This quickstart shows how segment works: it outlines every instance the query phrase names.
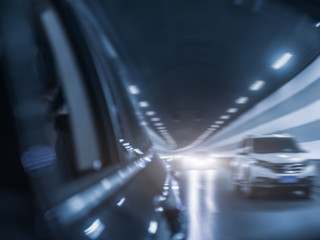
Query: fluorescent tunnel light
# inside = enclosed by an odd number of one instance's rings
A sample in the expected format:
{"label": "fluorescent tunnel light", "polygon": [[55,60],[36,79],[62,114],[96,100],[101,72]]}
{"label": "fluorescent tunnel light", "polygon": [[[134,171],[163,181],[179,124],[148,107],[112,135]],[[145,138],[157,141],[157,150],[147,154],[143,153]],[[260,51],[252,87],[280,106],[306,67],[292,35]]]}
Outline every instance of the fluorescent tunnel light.
{"label": "fluorescent tunnel light", "polygon": [[286,53],[282,55],[271,67],[274,69],[279,69],[285,65],[293,55],[290,53]]}
{"label": "fluorescent tunnel light", "polygon": [[252,91],[257,91],[261,89],[265,84],[265,82],[261,80],[258,80],[256,81],[248,88]]}
{"label": "fluorescent tunnel light", "polygon": [[140,101],[139,104],[140,107],[148,107],[149,105],[150,104],[146,101]]}
{"label": "fluorescent tunnel light", "polygon": [[152,121],[160,121],[160,118],[158,118],[154,117],[154,118],[149,119]]}
{"label": "fluorescent tunnel light", "polygon": [[248,97],[239,97],[235,102],[238,104],[244,104],[249,100]]}
{"label": "fluorescent tunnel light", "polygon": [[146,114],[148,116],[152,116],[156,114],[154,111],[147,111]]}
{"label": "fluorescent tunnel light", "polygon": [[128,88],[129,92],[134,95],[141,93],[140,92],[139,88],[138,87],[134,85],[130,85]]}
{"label": "fluorescent tunnel light", "polygon": [[230,108],[226,111],[229,113],[235,113],[239,110],[236,108]]}

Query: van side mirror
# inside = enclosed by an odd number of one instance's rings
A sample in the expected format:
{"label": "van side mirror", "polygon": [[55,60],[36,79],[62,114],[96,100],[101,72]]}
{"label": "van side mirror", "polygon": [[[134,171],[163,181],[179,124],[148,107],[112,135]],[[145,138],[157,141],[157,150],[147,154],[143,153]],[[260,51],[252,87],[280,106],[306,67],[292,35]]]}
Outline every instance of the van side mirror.
{"label": "van side mirror", "polygon": [[248,155],[248,152],[246,151],[241,151],[243,152],[239,152],[239,155]]}
{"label": "van side mirror", "polygon": [[244,148],[243,148],[238,151],[238,155],[248,155],[250,152],[250,148],[248,147]]}

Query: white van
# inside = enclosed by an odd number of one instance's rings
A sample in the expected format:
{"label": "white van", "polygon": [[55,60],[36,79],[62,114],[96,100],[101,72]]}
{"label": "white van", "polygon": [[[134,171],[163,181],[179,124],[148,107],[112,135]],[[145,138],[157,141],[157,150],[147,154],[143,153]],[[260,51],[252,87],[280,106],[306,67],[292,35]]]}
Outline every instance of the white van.
{"label": "white van", "polygon": [[316,167],[312,161],[308,157],[308,153],[300,148],[297,142],[292,136],[275,134],[273,135],[259,135],[249,136],[242,141],[237,151],[237,155],[232,162],[233,170],[233,185],[235,190],[243,193],[246,197],[250,198],[254,196],[259,189],[278,189],[294,191],[297,190],[303,191],[306,197],[310,195],[316,173]]}

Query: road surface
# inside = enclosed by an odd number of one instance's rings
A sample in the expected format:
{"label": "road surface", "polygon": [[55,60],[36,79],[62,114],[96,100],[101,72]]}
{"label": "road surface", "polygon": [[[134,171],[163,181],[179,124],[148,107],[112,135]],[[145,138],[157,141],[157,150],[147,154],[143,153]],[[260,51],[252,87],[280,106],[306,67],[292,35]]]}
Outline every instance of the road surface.
{"label": "road surface", "polygon": [[181,197],[187,209],[189,220],[189,240],[244,240],[297,239],[301,240],[316,239],[320,239],[320,193],[314,192],[308,200],[299,192],[288,194],[263,193],[256,199],[250,200],[238,195],[232,191],[230,178],[230,171],[223,168],[218,169],[204,170],[190,170],[183,172],[180,178]]}

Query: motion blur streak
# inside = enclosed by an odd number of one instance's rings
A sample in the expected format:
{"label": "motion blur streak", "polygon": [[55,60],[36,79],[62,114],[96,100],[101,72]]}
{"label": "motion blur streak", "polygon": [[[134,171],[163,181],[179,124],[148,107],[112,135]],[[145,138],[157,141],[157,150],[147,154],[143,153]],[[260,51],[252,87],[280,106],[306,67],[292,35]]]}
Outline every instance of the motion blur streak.
{"label": "motion blur streak", "polygon": [[105,228],[104,224],[102,223],[100,219],[96,219],[88,228],[84,230],[85,235],[86,235],[91,239],[96,239],[100,236],[102,232]]}
{"label": "motion blur streak", "polygon": [[55,150],[52,148],[48,146],[33,146],[27,151],[22,154],[21,159],[22,164],[26,171],[30,171],[38,169],[43,167],[47,167],[52,165],[55,163],[56,155]]}
{"label": "motion blur streak", "polygon": [[[211,179],[215,176],[213,171],[206,171],[192,170],[187,173],[188,183],[188,192],[187,196],[188,200],[189,232],[189,240],[206,239],[215,239],[212,234],[213,232],[211,228],[212,222],[214,221],[213,216],[215,215],[212,213],[216,211],[216,207],[213,201],[214,200],[213,195],[214,183]],[[204,191],[206,197],[204,206],[201,200],[204,195]],[[205,178],[205,183],[202,182]]]}
{"label": "motion blur streak", "polygon": [[189,225],[189,238],[190,240],[194,240],[201,236],[202,232],[200,230],[200,224],[199,226],[200,220],[199,218],[200,214],[200,209],[199,203],[200,205],[199,196],[199,190],[198,188],[200,187],[199,183],[200,175],[199,171],[194,170],[189,172],[188,177],[189,182],[188,184],[189,188],[188,197],[188,205]]}
{"label": "motion blur streak", "polygon": [[216,214],[218,214],[218,209],[215,200],[216,199],[215,194],[215,180],[214,182],[216,172],[213,170],[207,170],[203,172],[202,172],[204,180],[202,183],[202,187],[204,184],[204,190],[202,194],[201,195],[203,196],[204,200],[205,206],[202,212],[204,215],[204,220],[202,220],[202,227],[203,233],[206,235],[201,239],[217,239],[213,235],[214,230],[212,230],[213,226],[215,226],[214,222],[217,221]]}
{"label": "motion blur streak", "polygon": [[205,203],[206,201],[206,206],[210,213],[210,214],[215,213],[218,211],[216,204],[214,201],[215,197],[215,185],[214,187],[215,171],[213,170],[207,170],[204,172],[205,174],[206,179],[205,184],[205,188],[206,194],[207,192]]}

